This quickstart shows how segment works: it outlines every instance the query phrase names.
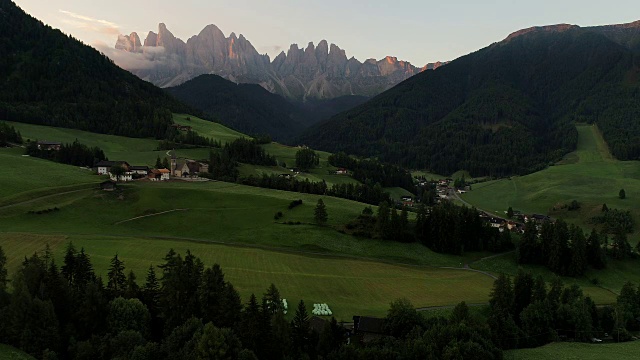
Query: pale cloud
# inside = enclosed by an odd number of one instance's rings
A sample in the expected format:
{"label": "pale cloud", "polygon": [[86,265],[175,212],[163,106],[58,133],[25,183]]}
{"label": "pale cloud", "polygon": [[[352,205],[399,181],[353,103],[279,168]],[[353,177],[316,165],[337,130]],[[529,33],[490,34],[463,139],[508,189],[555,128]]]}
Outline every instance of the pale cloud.
{"label": "pale cloud", "polygon": [[116,36],[121,33],[119,25],[115,23],[106,20],[93,18],[93,17],[86,16],[69,11],[59,9],[58,12],[66,16],[60,20],[70,26],[87,31],[89,31],[105,35]]}
{"label": "pale cloud", "polygon": [[103,42],[97,41],[90,45],[114,61],[115,64],[124,69],[131,70],[148,70],[167,63],[171,60],[164,56],[165,51],[164,47],[143,47],[143,53],[132,53],[115,49],[113,46],[110,46]]}

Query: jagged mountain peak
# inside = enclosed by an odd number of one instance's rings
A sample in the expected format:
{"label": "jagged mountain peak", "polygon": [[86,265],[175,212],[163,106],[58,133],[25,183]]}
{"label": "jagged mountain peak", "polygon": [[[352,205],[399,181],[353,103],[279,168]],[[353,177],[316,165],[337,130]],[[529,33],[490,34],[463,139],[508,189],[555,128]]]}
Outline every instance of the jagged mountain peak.
{"label": "jagged mountain peak", "polygon": [[150,31],[144,41],[144,46],[139,46],[138,35],[121,35],[116,43],[116,49],[127,52],[145,52],[145,47],[162,47],[164,51],[153,51],[153,56],[149,57],[150,64],[140,69],[127,69],[142,78],[160,86],[175,86],[201,74],[216,74],[235,82],[259,84],[268,90],[290,98],[299,99],[316,98],[323,99],[349,95],[373,96],[430,67],[419,68],[391,56],[379,61],[375,60],[362,63],[353,57],[348,58],[347,53],[336,44],[323,39],[316,45],[310,41],[303,49],[296,43],[291,44],[287,51],[282,51],[271,61],[269,56],[260,54],[242,34],[230,33],[228,37],[214,24],[207,25],[198,35],[190,37],[186,43],[172,35],[165,23],[159,23],[157,33]]}

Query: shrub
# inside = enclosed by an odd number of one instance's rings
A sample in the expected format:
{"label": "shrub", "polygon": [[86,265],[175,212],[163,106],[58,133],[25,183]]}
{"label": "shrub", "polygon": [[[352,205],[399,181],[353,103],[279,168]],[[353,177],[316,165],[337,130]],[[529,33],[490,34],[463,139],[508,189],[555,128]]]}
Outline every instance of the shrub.
{"label": "shrub", "polygon": [[300,198],[299,200],[295,200],[290,203],[288,207],[290,210],[298,206],[302,205],[303,202]]}
{"label": "shrub", "polygon": [[283,217],[283,213],[279,211],[280,212],[277,212],[274,216],[274,220],[278,220],[282,218]]}

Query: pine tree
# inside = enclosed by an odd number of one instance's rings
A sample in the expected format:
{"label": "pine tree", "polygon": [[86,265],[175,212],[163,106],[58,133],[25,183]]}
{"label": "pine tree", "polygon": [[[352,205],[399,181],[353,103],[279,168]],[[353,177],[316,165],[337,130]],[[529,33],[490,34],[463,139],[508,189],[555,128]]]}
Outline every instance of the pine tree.
{"label": "pine tree", "polygon": [[536,225],[533,221],[528,221],[525,225],[524,233],[518,246],[516,253],[516,259],[519,264],[532,264],[537,263],[538,259],[538,248],[539,250],[538,241],[538,233]]}
{"label": "pine tree", "polygon": [[616,259],[626,259],[631,253],[631,247],[627,239],[627,234],[622,230],[618,230],[614,236],[612,246],[612,256]]}
{"label": "pine tree", "polygon": [[408,231],[409,224],[408,215],[408,211],[406,206],[403,206],[400,215],[400,231],[401,241],[408,241],[411,239],[404,239],[410,236],[409,232]]}
{"label": "pine tree", "polygon": [[72,242],[69,242],[67,246],[64,258],[64,264],[61,269],[61,273],[68,282],[69,286],[74,284],[74,276],[76,272],[77,262],[77,253],[75,248]]}
{"label": "pine tree", "polygon": [[111,260],[109,270],[107,276],[107,288],[111,293],[111,297],[118,297],[123,293],[126,288],[127,278],[124,272],[124,262],[119,259],[117,253]]}
{"label": "pine tree", "polygon": [[526,273],[521,269],[519,269],[518,273],[514,279],[514,312],[513,310],[514,318],[518,324],[520,321],[520,314],[532,301],[532,292],[534,284],[534,280],[531,273]]}
{"label": "pine tree", "polygon": [[140,288],[137,283],[136,281],[136,277],[135,273],[131,270],[128,275],[127,278],[126,285],[123,296],[126,299],[139,298],[140,296]]}
{"label": "pine tree", "polygon": [[272,283],[269,287],[264,295],[263,299],[266,306],[266,312],[272,316],[278,313],[283,313],[283,306],[279,291],[276,286]]}
{"label": "pine tree", "polygon": [[328,215],[327,213],[326,206],[323,201],[322,199],[318,199],[318,201],[314,211],[314,218],[317,224],[322,225],[326,223],[328,219]]}
{"label": "pine tree", "polygon": [[170,167],[168,159],[165,157],[164,159],[163,157],[162,164],[162,168],[166,169],[170,169]]}
{"label": "pine tree", "polygon": [[399,239],[400,234],[401,226],[400,218],[396,208],[392,206],[390,217],[390,232],[387,237],[387,239],[395,241],[398,241]]}
{"label": "pine tree", "polygon": [[579,227],[573,225],[571,231],[572,242],[571,243],[571,263],[569,268],[569,272],[571,275],[576,277],[584,275],[588,263],[587,252],[586,240],[582,231]]}
{"label": "pine tree", "polygon": [[547,296],[547,292],[546,283],[544,279],[541,275],[538,275],[535,280],[533,286],[531,298],[531,302],[533,303],[538,302],[543,302],[546,300]]}
{"label": "pine tree", "polygon": [[514,213],[513,208],[510,206],[507,211],[507,217],[511,219],[512,217],[513,219]]}
{"label": "pine tree", "polygon": [[299,358],[303,354],[308,354],[310,346],[310,322],[304,301],[302,299],[298,305],[294,318],[291,322],[291,340],[294,351]]}
{"label": "pine tree", "polygon": [[144,286],[142,289],[143,297],[145,303],[149,308],[151,312],[152,309],[158,309],[159,305],[160,289],[160,285],[156,276],[155,270],[153,266],[154,265],[150,265],[147,274]]}
{"label": "pine tree", "polygon": [[625,199],[626,197],[626,193],[624,189],[621,189],[619,192],[619,199]]}
{"label": "pine tree", "polygon": [[603,269],[606,265],[606,252],[601,243],[601,237],[594,228],[591,233],[587,240],[587,261],[589,265],[595,269]]}
{"label": "pine tree", "polygon": [[380,237],[385,238],[389,235],[390,231],[390,213],[389,204],[386,202],[382,202],[379,206],[377,213],[376,220],[377,220],[376,225],[378,233]]}
{"label": "pine tree", "polygon": [[156,160],[155,167],[156,169],[160,169],[163,168],[162,163],[162,162],[159,156],[158,156]]}
{"label": "pine tree", "polygon": [[256,298],[254,294],[251,294],[249,301],[244,308],[239,326],[240,330],[237,332],[240,336],[243,346],[257,354],[261,352],[259,348],[261,344],[261,338],[265,335],[261,333],[261,318],[262,314]]}

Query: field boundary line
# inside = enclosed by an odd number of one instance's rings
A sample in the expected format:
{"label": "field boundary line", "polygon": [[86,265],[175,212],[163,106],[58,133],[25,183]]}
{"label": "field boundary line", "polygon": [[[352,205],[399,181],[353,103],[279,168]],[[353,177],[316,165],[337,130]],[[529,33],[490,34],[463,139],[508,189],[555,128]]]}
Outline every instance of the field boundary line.
{"label": "field boundary line", "polygon": [[150,214],[144,215],[124,220],[114,223],[114,225],[116,225],[128,222],[137,220],[143,218],[149,217],[156,216],[168,213],[180,211],[187,211],[190,209],[173,209],[171,210],[166,211]]}

